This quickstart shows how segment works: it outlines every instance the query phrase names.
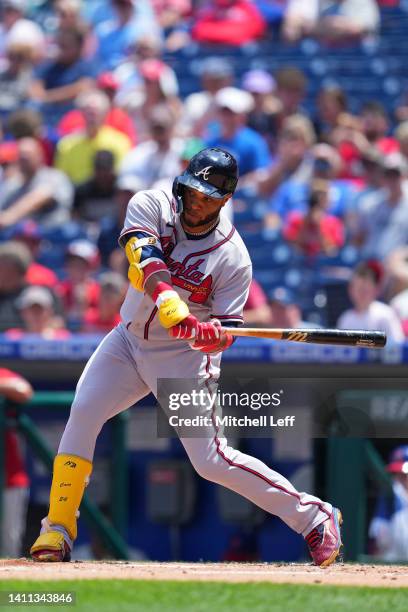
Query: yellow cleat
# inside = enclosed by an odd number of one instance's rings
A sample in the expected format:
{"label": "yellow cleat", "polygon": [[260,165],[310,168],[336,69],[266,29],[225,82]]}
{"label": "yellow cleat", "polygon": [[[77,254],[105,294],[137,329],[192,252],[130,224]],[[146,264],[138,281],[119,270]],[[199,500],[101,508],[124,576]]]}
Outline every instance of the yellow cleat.
{"label": "yellow cleat", "polygon": [[57,531],[49,531],[41,534],[37,539],[29,551],[34,561],[43,562],[53,562],[70,561],[71,557],[71,552],[63,534]]}

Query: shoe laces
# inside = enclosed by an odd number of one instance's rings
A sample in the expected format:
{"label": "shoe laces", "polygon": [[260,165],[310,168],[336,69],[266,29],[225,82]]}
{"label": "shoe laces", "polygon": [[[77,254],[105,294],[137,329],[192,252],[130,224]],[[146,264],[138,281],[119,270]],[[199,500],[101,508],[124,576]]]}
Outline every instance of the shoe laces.
{"label": "shoe laces", "polygon": [[324,531],[324,526],[322,522],[312,530],[305,538],[309,548],[312,552],[322,543],[323,539]]}

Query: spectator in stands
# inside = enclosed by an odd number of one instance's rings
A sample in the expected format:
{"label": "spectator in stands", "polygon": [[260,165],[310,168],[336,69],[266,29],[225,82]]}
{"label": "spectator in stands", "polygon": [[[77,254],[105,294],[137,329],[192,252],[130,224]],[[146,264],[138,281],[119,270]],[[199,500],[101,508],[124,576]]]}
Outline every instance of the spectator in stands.
{"label": "spectator in stands", "polygon": [[[132,120],[125,110],[117,106],[115,102],[115,96],[118,89],[119,85],[113,73],[106,72],[99,75],[97,79],[97,87],[109,98],[110,107],[104,119],[104,124],[113,128],[127,136],[131,143],[134,145],[136,141],[136,132]],[[74,132],[80,132],[85,130],[86,124],[83,113],[78,109],[74,109],[63,116],[57,127],[58,135],[65,136]]]}
{"label": "spectator in stands", "polygon": [[139,179],[131,174],[125,174],[117,179],[115,190],[114,200],[115,208],[114,212],[110,217],[106,217],[101,220],[101,231],[98,240],[98,247],[101,257],[104,266],[118,272],[127,277],[127,270],[128,266],[127,259],[122,248],[118,245],[117,238],[123,227],[128,203],[131,198],[139,188]]}
{"label": "spectator in stands", "polygon": [[41,264],[36,261],[40,255],[41,245],[43,241],[43,233],[41,227],[35,222],[29,219],[21,222],[14,226],[10,238],[13,240],[23,244],[29,249],[32,259],[27,271],[25,278],[26,284],[31,285],[45,286],[50,288],[54,288],[58,282],[56,274],[49,268]]}
{"label": "spectator in stands", "polygon": [[84,33],[84,41],[82,53],[83,57],[91,59],[95,54],[97,45],[95,34],[93,30],[86,25],[83,19],[82,12],[81,0],[57,0],[53,2],[53,14],[50,14],[48,22],[55,23],[56,31],[78,29],[82,29]]}
{"label": "spectator in stands", "polygon": [[343,218],[350,207],[354,197],[354,192],[347,182],[337,179],[341,163],[338,155],[334,148],[322,142],[310,150],[312,165],[312,172],[310,177],[297,177],[284,181],[274,194],[269,204],[268,214],[265,218],[265,227],[277,227],[286,220],[290,213],[304,214],[309,209],[307,203],[310,199],[310,181],[314,179],[320,179],[327,182],[329,190],[328,195],[328,206],[327,213]]}
{"label": "spectator in stands", "polygon": [[107,333],[121,322],[119,311],[127,289],[127,283],[125,278],[120,274],[116,272],[106,272],[100,276],[99,280],[100,286],[100,294],[98,306],[89,308],[84,315],[83,325],[81,331],[85,333]]}
{"label": "spectator in stands", "polygon": [[289,66],[280,69],[275,73],[276,87],[275,94],[280,103],[279,118],[279,130],[283,127],[284,119],[292,115],[302,114],[302,103],[305,99],[307,87],[307,80],[305,75],[298,67]]}
{"label": "spectator in stands", "polygon": [[362,189],[358,190],[346,214],[345,220],[349,239],[358,246],[361,239],[360,233],[364,232],[364,226],[360,227],[360,223],[364,223],[365,217],[365,212],[378,205],[384,197],[383,184],[383,157],[379,150],[374,147],[366,150],[362,153],[361,162],[363,170],[362,174],[363,184]]}
{"label": "spectator in stands", "polygon": [[174,114],[174,125],[179,120],[182,108],[182,104],[178,97],[178,85],[177,78],[174,71],[166,64],[161,60],[152,58],[144,60],[138,63],[137,68],[141,79],[140,83],[134,86],[130,83],[123,85],[116,98],[118,104],[124,107],[131,116],[133,121],[137,128],[139,143],[150,137],[149,128],[149,119],[152,108],[160,104],[169,106]]}
{"label": "spectator in stands", "polygon": [[378,559],[389,562],[408,562],[408,446],[404,445],[396,448],[392,451],[387,469],[392,478],[392,497],[382,497],[378,500],[375,513],[369,528],[369,534],[374,548],[373,552]]}
{"label": "spectator in stands", "polygon": [[34,138],[40,145],[43,153],[45,165],[51,166],[53,161],[54,153],[54,136],[51,129],[44,123],[43,118],[39,112],[29,108],[23,108],[14,111],[10,114],[6,124],[7,135],[17,141],[23,138]]}
{"label": "spectator in stands", "polygon": [[191,94],[184,100],[183,118],[184,126],[186,132],[198,137],[204,138],[209,136],[209,131],[217,121],[217,106],[215,100],[216,93],[224,88],[231,86],[233,82],[233,67],[228,59],[221,57],[209,57],[204,58],[200,66],[200,74],[202,90]]}
{"label": "spectator in stands", "polygon": [[54,300],[53,296],[48,288],[39,286],[32,286],[25,289],[17,300],[17,304],[23,321],[23,326],[20,328],[10,328],[6,333],[7,337],[11,339],[17,339],[21,338],[26,334],[34,334],[48,340],[55,339],[64,339],[70,336],[69,331],[63,327],[61,317],[56,315],[54,308]]}
{"label": "spectator in stands", "polygon": [[356,244],[361,247],[362,255],[367,258],[374,257],[382,260],[390,255],[396,249],[407,244],[408,240],[408,194],[404,184],[407,173],[407,164],[400,153],[394,153],[383,160],[383,177],[384,189],[381,193],[381,199],[375,201],[364,210],[359,211],[358,224],[360,230],[355,239]]}
{"label": "spectator in stands", "polygon": [[328,86],[323,88],[318,92],[317,101],[317,116],[315,120],[315,128],[318,140],[323,140],[329,142],[330,133],[338,126],[341,115],[347,112],[347,98],[345,92],[338,86]]}
{"label": "spectator in stands", "polygon": [[170,109],[165,106],[157,106],[150,113],[150,139],[140,144],[134,149],[129,152],[122,162],[119,173],[121,177],[131,175],[133,179],[138,179],[138,190],[149,189],[159,180],[178,175],[181,169],[180,158],[184,145],[183,140],[173,137],[174,127],[174,116]]}
{"label": "spectator in stands", "polygon": [[76,240],[68,245],[66,256],[65,265],[66,278],[57,287],[58,294],[62,301],[67,320],[68,328],[74,331],[78,331],[82,325],[85,312],[91,307],[97,307],[99,300],[100,289],[99,284],[92,276],[99,264],[99,253],[97,247],[92,243],[86,240]]}
{"label": "spectator in stands", "polygon": [[[3,500],[1,532],[1,556],[15,559],[20,557],[23,553],[22,547],[26,526],[26,519],[29,496],[29,478],[24,465],[24,460],[15,428],[8,426],[5,433],[4,444],[5,478],[3,493]],[[33,390],[29,382],[18,374],[7,369],[0,367],[0,396],[14,403],[22,404],[30,400],[33,394]]]}
{"label": "spectator in stands", "polygon": [[305,328],[316,327],[316,324],[302,320],[302,313],[300,307],[298,306],[296,297],[293,291],[283,286],[281,287],[276,287],[269,296],[271,312],[271,326],[279,328]]}
{"label": "spectator in stands", "polygon": [[266,31],[266,23],[256,5],[246,0],[211,0],[208,4],[199,8],[194,16],[194,24],[191,31],[192,38],[201,43],[213,43],[238,46],[258,40],[263,37]]}
{"label": "spectator in stands", "polygon": [[345,240],[343,223],[336,217],[328,212],[330,183],[321,179],[315,179],[311,185],[308,203],[308,210],[304,213],[297,211],[289,213],[283,232],[284,238],[293,244],[306,256],[313,257],[321,254],[329,256],[336,254],[343,245]]}
{"label": "spectator in stands", "polygon": [[223,148],[231,152],[237,160],[241,176],[267,166],[270,160],[268,145],[264,138],[246,125],[248,115],[254,107],[253,97],[247,92],[233,87],[226,87],[216,93],[215,100],[218,109],[219,133],[215,136],[208,139],[206,144],[210,147],[215,146]]}
{"label": "spectator in stands", "polygon": [[30,253],[25,245],[11,241],[0,244],[0,333],[11,327],[22,327],[22,318],[16,302],[19,297],[26,286],[26,282],[25,277],[31,261]]}
{"label": "spectator in stands", "polygon": [[80,184],[75,188],[75,192],[73,208],[73,215],[81,220],[91,224],[98,223],[104,216],[112,214],[114,206],[113,201],[115,190],[116,175],[114,167],[114,159],[113,154],[109,151],[101,150],[96,152],[93,163],[93,174],[89,180]]}
{"label": "spectator in stands", "polygon": [[387,262],[387,272],[388,276],[387,293],[393,296],[389,305],[393,308],[401,322],[406,339],[408,336],[408,247],[404,247],[395,252]]}
{"label": "spectator in stands", "polygon": [[6,62],[4,67],[0,69],[0,119],[5,120],[11,112],[24,105],[28,99],[30,84],[31,84],[33,67],[32,62],[32,48],[28,45],[14,43],[8,46],[6,52]]}
{"label": "spectator in stands", "polygon": [[251,182],[253,181],[261,195],[268,197],[272,196],[279,186],[286,180],[295,180],[299,182],[306,182],[311,178],[313,170],[313,158],[310,153],[310,149],[315,142],[315,134],[311,121],[302,115],[294,115],[285,119],[279,137],[276,156],[270,166],[265,170],[256,173],[250,177]]}
{"label": "spectator in stands", "polygon": [[27,4],[26,0],[2,0],[2,17],[0,25],[0,58],[4,53],[5,49],[12,45],[25,45],[30,46],[33,55],[32,57],[37,61],[41,59],[45,50],[45,40],[43,32],[39,26],[31,20],[24,17]]}
{"label": "spectator in stands", "polygon": [[45,166],[43,155],[40,144],[32,138],[22,138],[18,144],[18,164],[19,170],[18,174],[5,181],[0,196],[0,229],[13,226],[21,220],[29,218],[34,220],[44,227],[53,227],[65,222],[69,219],[73,193],[72,187],[66,176],[59,170]]}
{"label": "spectator in stands", "polygon": [[74,108],[74,102],[79,94],[88,90],[93,86],[95,71],[95,66],[90,62],[82,58],[82,53],[85,35],[83,29],[77,28],[60,30],[58,34],[57,43],[58,52],[56,58],[40,66],[37,71],[35,80],[32,84],[30,93],[32,100],[36,102],[46,118],[49,125],[56,126],[59,121],[65,113]]}
{"label": "spectator in stands", "polygon": [[284,29],[285,36],[288,41],[294,42],[305,36],[313,36],[329,44],[337,44],[354,43],[377,30],[380,22],[380,15],[378,6],[375,0],[324,0],[309,0],[305,2],[298,0],[291,0],[287,11]]}
{"label": "spectator in stands", "polygon": [[111,0],[110,4],[113,10],[111,15],[96,26],[95,32],[98,43],[98,60],[103,70],[111,70],[117,67],[127,56],[132,45],[140,38],[146,34],[153,34],[160,39],[161,31],[149,2],[139,3],[132,0]]}
{"label": "spectator in stands", "polygon": [[274,95],[276,84],[274,79],[269,72],[262,70],[251,70],[243,75],[242,82],[242,88],[253,96],[254,106],[248,117],[247,125],[260,134],[267,140],[271,152],[274,148],[276,143],[276,117],[280,107],[279,101]]}
{"label": "spectator in stands", "polygon": [[349,284],[349,294],[353,307],[342,314],[337,323],[337,327],[341,329],[360,329],[384,331],[387,335],[388,342],[403,342],[404,336],[401,324],[394,310],[388,305],[378,301],[383,282],[383,268],[380,263],[374,260],[368,260],[360,263],[356,266]]}
{"label": "spectator in stands", "polygon": [[371,101],[365,103],[362,107],[360,114],[362,125],[362,131],[369,144],[367,148],[374,146],[378,148],[383,155],[387,155],[399,151],[399,144],[395,137],[388,136],[390,125],[388,114],[384,106],[380,103],[376,101]]}
{"label": "spectator in stands", "polygon": [[248,296],[247,301],[244,307],[244,320],[246,325],[261,326],[266,326],[270,324],[271,320],[271,310],[268,302],[268,298],[260,285],[254,278],[251,283]]}
{"label": "spectator in stands", "polygon": [[76,106],[83,114],[85,121],[85,128],[83,132],[71,134],[61,139],[58,144],[55,163],[57,167],[67,174],[74,184],[79,184],[90,179],[93,171],[93,162],[96,152],[100,150],[111,151],[115,159],[116,169],[131,146],[130,140],[122,133],[109,126],[104,124],[105,118],[109,110],[109,101],[106,95],[97,90],[91,90],[80,95],[76,102]]}

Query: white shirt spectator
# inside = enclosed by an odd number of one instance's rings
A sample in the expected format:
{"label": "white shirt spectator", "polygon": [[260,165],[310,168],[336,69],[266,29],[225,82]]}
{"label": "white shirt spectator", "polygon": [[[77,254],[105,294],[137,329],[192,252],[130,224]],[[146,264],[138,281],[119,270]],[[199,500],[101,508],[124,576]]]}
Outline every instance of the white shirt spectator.
{"label": "white shirt spectator", "polygon": [[340,316],[337,325],[339,329],[369,330],[372,331],[382,331],[386,333],[388,342],[404,342],[404,333],[399,319],[395,312],[390,306],[379,301],[373,301],[366,311],[359,312],[354,309],[349,309]]}
{"label": "white shirt spectator", "polygon": [[185,144],[182,139],[175,138],[171,139],[169,150],[160,150],[158,143],[153,140],[146,141],[140,144],[126,155],[120,168],[119,175],[120,179],[129,175],[140,180],[140,185],[139,190],[151,189],[154,183],[165,178],[177,176],[181,170],[181,165],[180,160]]}

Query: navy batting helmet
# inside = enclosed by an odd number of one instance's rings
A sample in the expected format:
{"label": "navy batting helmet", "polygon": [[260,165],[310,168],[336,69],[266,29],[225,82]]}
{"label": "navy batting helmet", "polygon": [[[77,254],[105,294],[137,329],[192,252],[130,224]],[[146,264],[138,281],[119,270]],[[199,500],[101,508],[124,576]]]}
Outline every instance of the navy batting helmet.
{"label": "navy batting helmet", "polygon": [[221,199],[230,194],[233,194],[236,188],[238,180],[238,169],[236,160],[231,154],[224,150],[217,148],[208,148],[201,151],[192,157],[187,168],[182,175],[176,177],[173,183],[173,194],[178,204],[178,211],[181,212],[183,207],[183,193],[185,187],[189,187],[201,192],[212,198]]}

